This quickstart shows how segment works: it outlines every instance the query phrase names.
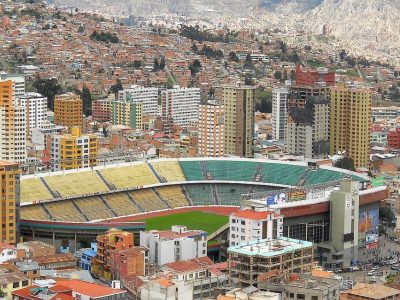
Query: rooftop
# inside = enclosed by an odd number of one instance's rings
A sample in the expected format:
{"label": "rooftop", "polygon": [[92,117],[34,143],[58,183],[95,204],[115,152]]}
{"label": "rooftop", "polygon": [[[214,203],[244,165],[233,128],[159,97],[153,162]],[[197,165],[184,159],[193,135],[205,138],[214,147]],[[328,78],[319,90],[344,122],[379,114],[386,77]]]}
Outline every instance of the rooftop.
{"label": "rooftop", "polygon": [[302,249],[311,247],[314,245],[310,242],[281,237],[279,238],[270,240],[268,239],[258,240],[241,244],[236,246],[229,247],[228,252],[241,254],[246,255],[255,255],[267,257],[273,256],[280,255]]}
{"label": "rooftop", "polygon": [[185,272],[191,272],[199,270],[207,269],[214,265],[214,263],[209,257],[205,256],[199,258],[181,261],[174,262],[163,265],[163,268],[172,271],[180,273]]}
{"label": "rooftop", "polygon": [[243,209],[245,210],[240,210],[236,212],[235,212],[231,215],[240,218],[242,218],[256,220],[264,220],[272,213],[268,211],[259,212],[249,209]]}
{"label": "rooftop", "polygon": [[349,296],[350,295],[357,296],[368,299],[382,299],[400,295],[400,290],[399,290],[379,284],[375,284],[357,283],[352,289],[348,291]]}

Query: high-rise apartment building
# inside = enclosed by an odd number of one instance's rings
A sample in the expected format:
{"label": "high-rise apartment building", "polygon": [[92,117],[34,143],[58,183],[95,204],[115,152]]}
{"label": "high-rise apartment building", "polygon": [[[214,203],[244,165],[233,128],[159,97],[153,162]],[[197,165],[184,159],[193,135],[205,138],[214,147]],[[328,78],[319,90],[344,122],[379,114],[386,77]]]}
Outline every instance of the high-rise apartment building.
{"label": "high-rise apartment building", "polygon": [[161,95],[162,113],[162,117],[166,119],[172,118],[173,122],[178,125],[183,127],[190,126],[194,123],[198,122],[199,107],[200,99],[200,88],[181,88],[176,86],[172,89],[162,91]]}
{"label": "high-rise apartment building", "polygon": [[10,80],[6,81],[0,82],[0,159],[21,163],[25,163],[27,155],[26,148],[26,112],[24,107],[15,105],[14,93],[14,82]]}
{"label": "high-rise apartment building", "polygon": [[17,224],[19,221],[19,194],[20,172],[18,165],[19,164],[6,161],[0,161],[0,173],[2,184],[1,199],[2,205],[1,213],[0,211],[2,228],[0,232],[0,241],[3,242],[14,244],[17,242],[17,231],[18,229]]}
{"label": "high-rise apartment building", "polygon": [[26,115],[27,129],[28,135],[31,135],[31,131],[35,128],[40,128],[46,121],[47,115],[46,110],[47,112],[47,98],[42,95],[38,93],[26,93],[17,100],[21,106],[26,109]]}
{"label": "high-rise apartment building", "polygon": [[288,108],[287,133],[287,151],[292,154],[304,156],[306,158],[311,158],[318,159],[327,158],[330,152],[329,143],[329,133],[330,105],[327,97],[321,96],[307,96],[303,105],[293,105]]}
{"label": "high-rise apartment building", "polygon": [[288,88],[277,88],[272,90],[272,138],[275,140],[286,140],[287,126],[287,110]]}
{"label": "high-rise apartment building", "polygon": [[82,135],[79,127],[72,127],[71,133],[52,136],[51,147],[51,157],[53,162],[52,171],[75,169],[96,166],[98,146],[98,139],[96,135]]}
{"label": "high-rise apartment building", "polygon": [[339,86],[331,88],[331,102],[330,125],[330,150],[331,156],[339,151],[346,151],[346,154],[354,160],[355,167],[369,167],[370,145],[371,100],[371,91],[367,88],[355,86]]}
{"label": "high-rise apartment building", "polygon": [[143,129],[143,103],[140,102],[134,103],[116,100],[111,102],[111,111],[112,123],[115,125],[124,125],[133,128],[141,130]]}
{"label": "high-rise apartment building", "polygon": [[199,131],[198,152],[200,156],[216,157],[220,157],[224,155],[224,106],[213,100],[209,100],[208,103],[199,105]]}
{"label": "high-rise apartment building", "polygon": [[142,103],[142,107],[143,115],[154,115],[158,114],[158,88],[152,87],[145,87],[133,85],[130,88],[119,91],[117,100],[121,102],[128,102],[133,104]]}
{"label": "high-rise apartment building", "polygon": [[25,93],[25,76],[21,74],[13,74],[4,72],[0,72],[0,82],[2,81],[6,81],[11,80],[14,84],[14,89],[13,93],[14,101],[18,98],[23,96]]}
{"label": "high-rise apartment building", "polygon": [[235,86],[224,85],[216,88],[216,99],[223,103],[224,107],[224,155],[238,156],[243,157],[253,157],[254,116],[254,96],[255,88],[251,86],[243,86],[239,84]]}
{"label": "high-rise apartment building", "polygon": [[336,82],[336,77],[335,79],[336,73],[334,72],[329,72],[328,69],[324,68],[318,68],[318,70],[308,70],[304,71],[300,65],[296,65],[296,84],[299,85],[313,86],[317,85],[324,86],[334,86]]}
{"label": "high-rise apartment building", "polygon": [[72,127],[78,127],[82,130],[83,129],[82,100],[79,95],[72,93],[65,94],[56,96],[54,102],[54,121],[56,125],[60,125],[68,127],[68,130],[71,130]]}

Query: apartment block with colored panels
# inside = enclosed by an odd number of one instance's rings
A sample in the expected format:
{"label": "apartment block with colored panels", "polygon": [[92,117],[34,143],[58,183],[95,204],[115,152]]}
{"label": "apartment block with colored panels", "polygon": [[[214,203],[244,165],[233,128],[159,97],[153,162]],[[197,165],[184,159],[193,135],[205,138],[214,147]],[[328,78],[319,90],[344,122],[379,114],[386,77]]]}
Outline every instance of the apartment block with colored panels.
{"label": "apartment block with colored panels", "polygon": [[5,161],[0,161],[0,173],[2,186],[1,193],[1,204],[2,202],[1,219],[2,229],[0,232],[0,240],[14,245],[17,241],[17,224],[19,216],[19,193],[20,173],[19,164]]}
{"label": "apartment block with colored panels", "polygon": [[72,127],[79,127],[82,131],[83,125],[83,121],[82,110],[83,106],[80,96],[73,93],[69,93],[61,95],[57,95],[54,101],[54,121],[56,125],[60,125],[68,127],[68,130],[71,130]]}
{"label": "apartment block with colored panels", "polygon": [[74,169],[91,167],[96,165],[97,161],[96,160],[98,149],[98,139],[96,135],[82,135],[80,128],[76,127],[73,127],[70,134],[55,135],[52,137],[51,148],[51,157],[53,162],[52,171]]}
{"label": "apartment block with colored panels", "polygon": [[112,123],[115,125],[124,125],[133,128],[141,130],[143,129],[143,104],[139,102],[135,103],[119,101],[111,101],[111,111]]}
{"label": "apartment block with colored panels", "polygon": [[133,233],[123,231],[115,228],[110,228],[105,234],[97,236],[97,254],[95,259],[92,259],[92,272],[106,279],[110,280],[112,275],[110,269],[109,262],[111,258],[111,252],[116,251],[116,252],[125,250],[130,248],[134,246],[134,237]]}

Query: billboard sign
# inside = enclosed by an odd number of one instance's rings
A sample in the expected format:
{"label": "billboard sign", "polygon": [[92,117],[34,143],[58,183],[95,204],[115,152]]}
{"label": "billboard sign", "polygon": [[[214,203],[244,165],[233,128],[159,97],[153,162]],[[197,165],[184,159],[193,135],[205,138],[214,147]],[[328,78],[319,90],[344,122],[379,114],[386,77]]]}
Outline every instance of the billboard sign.
{"label": "billboard sign", "polygon": [[284,193],[279,193],[281,194],[276,194],[268,196],[266,199],[266,201],[267,205],[271,205],[278,204],[286,203],[287,201],[287,195]]}
{"label": "billboard sign", "polygon": [[366,233],[365,237],[365,241],[367,249],[374,249],[378,247],[378,245],[379,237],[377,233]]}
{"label": "billboard sign", "polygon": [[301,201],[306,200],[306,192],[303,190],[293,190],[288,193],[288,197],[290,202],[295,201]]}
{"label": "billboard sign", "polygon": [[359,214],[359,220],[358,229],[360,233],[365,233],[369,232],[372,233],[376,233],[379,222],[379,208],[375,208],[367,211],[361,212]]}

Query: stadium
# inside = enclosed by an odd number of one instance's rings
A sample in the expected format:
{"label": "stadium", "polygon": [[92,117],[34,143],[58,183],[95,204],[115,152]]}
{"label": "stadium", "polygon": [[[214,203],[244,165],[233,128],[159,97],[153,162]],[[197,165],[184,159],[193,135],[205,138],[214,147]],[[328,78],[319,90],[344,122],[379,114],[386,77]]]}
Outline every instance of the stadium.
{"label": "stadium", "polygon": [[35,238],[49,241],[61,246],[75,249],[77,241],[85,237],[93,237],[111,227],[115,227],[134,232],[151,228],[165,229],[173,223],[180,223],[198,229],[206,228],[210,235],[228,222],[229,214],[238,209],[242,202],[248,199],[271,199],[283,196],[285,200],[278,203],[270,202],[271,206],[279,208],[284,217],[284,234],[294,238],[318,242],[329,241],[330,204],[324,192],[337,186],[340,179],[349,178],[360,182],[360,215],[364,213],[373,214],[379,207],[379,202],[387,197],[387,190],[385,186],[371,186],[371,179],[367,176],[341,169],[317,164],[310,165],[305,162],[288,162],[235,158],[185,158],[181,159],[160,159],[94,167],[90,169],[63,171],[22,176],[20,182],[20,234],[27,239]]}

